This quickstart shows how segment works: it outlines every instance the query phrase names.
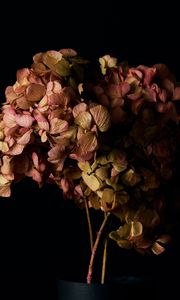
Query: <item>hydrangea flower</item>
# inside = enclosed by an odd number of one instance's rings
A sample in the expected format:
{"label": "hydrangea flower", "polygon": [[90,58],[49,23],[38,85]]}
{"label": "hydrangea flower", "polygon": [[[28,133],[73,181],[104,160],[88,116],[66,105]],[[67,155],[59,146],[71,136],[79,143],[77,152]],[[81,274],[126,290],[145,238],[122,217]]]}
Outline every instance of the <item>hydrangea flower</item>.
{"label": "hydrangea flower", "polygon": [[15,84],[6,88],[5,94],[6,100],[1,107],[0,122],[0,196],[8,198],[11,194],[11,184],[20,180],[27,176],[35,180],[40,187],[46,182],[56,183],[63,192],[65,198],[73,199],[80,207],[86,207],[86,212],[89,219],[88,209],[93,208],[102,212],[105,216],[104,221],[94,244],[89,220],[92,254],[87,279],[91,283],[93,261],[97,246],[103,229],[111,215],[115,216],[119,222],[119,228],[107,234],[122,248],[134,248],[141,253],[149,253],[160,254],[165,250],[165,246],[170,240],[165,217],[163,213],[169,200],[166,191],[171,195],[172,181],[177,179],[178,173],[177,162],[179,157],[178,152],[180,148],[180,101],[180,85],[165,65],[159,64],[149,67],[142,65],[135,67],[130,67],[125,63],[118,63],[117,58],[106,55],[99,59],[100,67],[97,75],[93,80],[88,75],[89,70],[92,66],[89,61],[78,56],[74,49],[63,49],[59,51],[48,51],[44,53],[39,53],[34,56],[32,66],[17,71]]}

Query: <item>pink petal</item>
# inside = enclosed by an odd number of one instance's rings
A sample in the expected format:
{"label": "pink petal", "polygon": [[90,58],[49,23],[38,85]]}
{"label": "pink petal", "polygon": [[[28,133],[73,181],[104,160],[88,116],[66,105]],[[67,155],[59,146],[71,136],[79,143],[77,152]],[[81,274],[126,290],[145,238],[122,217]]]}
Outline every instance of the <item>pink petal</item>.
{"label": "pink petal", "polygon": [[39,160],[38,156],[36,152],[34,152],[33,151],[32,156],[33,163],[36,169],[38,169],[39,165]]}
{"label": "pink petal", "polygon": [[87,109],[87,104],[83,103],[81,103],[77,105],[73,108],[73,115],[75,119],[80,113],[81,113],[86,111]]}
{"label": "pink petal", "polygon": [[5,95],[8,102],[12,103],[14,99],[15,100],[17,97],[17,95],[14,91],[13,87],[12,86],[8,86],[5,91]]}
{"label": "pink petal", "polygon": [[29,128],[31,127],[34,120],[34,118],[32,116],[24,114],[17,114],[15,118],[16,121],[18,125],[25,128]]}
{"label": "pink petal", "polygon": [[59,52],[65,57],[73,57],[77,55],[77,53],[74,49],[68,48],[66,49],[61,49]]}
{"label": "pink petal", "polygon": [[27,68],[23,68],[25,69],[18,70],[16,74],[17,80],[20,85],[26,85],[30,82],[27,80],[28,75],[30,74],[30,70]]}
{"label": "pink petal", "polygon": [[25,146],[21,144],[17,144],[13,145],[13,147],[6,153],[11,155],[12,155],[12,156],[21,154],[22,153]]}
{"label": "pink petal", "polygon": [[42,114],[43,113],[41,113],[37,110],[35,110],[34,113],[34,117],[36,120],[38,124],[39,128],[44,130],[49,131],[49,124],[47,120]]}
{"label": "pink petal", "polygon": [[12,108],[8,108],[4,110],[4,114],[3,119],[4,122],[7,127],[11,128],[15,126],[16,126],[16,122],[15,119],[16,113],[14,109]]}
{"label": "pink petal", "polygon": [[21,137],[17,140],[17,143],[21,145],[25,145],[29,143],[30,139],[31,139],[32,129],[29,130]]}

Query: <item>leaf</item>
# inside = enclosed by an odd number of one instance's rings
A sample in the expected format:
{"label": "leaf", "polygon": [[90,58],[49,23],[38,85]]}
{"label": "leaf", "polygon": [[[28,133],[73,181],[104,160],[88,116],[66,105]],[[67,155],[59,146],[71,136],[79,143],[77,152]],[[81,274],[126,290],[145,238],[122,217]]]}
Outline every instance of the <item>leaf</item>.
{"label": "leaf", "polygon": [[75,72],[77,75],[79,81],[82,82],[84,78],[84,67],[82,65],[74,64],[73,63],[73,68]]}
{"label": "leaf", "polygon": [[97,126],[100,131],[103,132],[107,131],[110,127],[111,122],[110,121],[110,115],[106,107],[105,107],[101,105],[95,105],[94,107],[90,108],[90,111]]}
{"label": "leaf", "polygon": [[87,186],[93,191],[95,192],[96,191],[100,188],[101,184],[101,183],[94,174],[91,174],[89,175],[83,172],[82,173],[82,177]]}

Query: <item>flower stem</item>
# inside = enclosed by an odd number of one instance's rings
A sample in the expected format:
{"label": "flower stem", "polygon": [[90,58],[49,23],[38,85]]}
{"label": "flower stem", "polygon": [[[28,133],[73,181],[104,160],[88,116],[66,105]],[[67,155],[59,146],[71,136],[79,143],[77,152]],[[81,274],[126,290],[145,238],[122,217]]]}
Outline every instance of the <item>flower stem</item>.
{"label": "flower stem", "polygon": [[87,277],[87,283],[90,284],[92,280],[92,276],[93,270],[94,261],[97,249],[102,233],[107,221],[109,216],[110,216],[110,213],[109,213],[105,215],[103,222],[101,225],[101,226],[97,234],[97,236],[94,244],[93,247],[91,254],[90,262],[89,265]]}
{"label": "flower stem", "polygon": [[104,247],[103,256],[102,269],[101,280],[101,284],[104,284],[105,280],[106,268],[107,254],[107,247],[108,239],[106,238],[104,242]]}
{"label": "flower stem", "polygon": [[85,197],[84,200],[85,205],[87,220],[88,224],[89,234],[90,241],[91,251],[92,253],[93,247],[93,240],[92,227],[90,218],[88,205]]}

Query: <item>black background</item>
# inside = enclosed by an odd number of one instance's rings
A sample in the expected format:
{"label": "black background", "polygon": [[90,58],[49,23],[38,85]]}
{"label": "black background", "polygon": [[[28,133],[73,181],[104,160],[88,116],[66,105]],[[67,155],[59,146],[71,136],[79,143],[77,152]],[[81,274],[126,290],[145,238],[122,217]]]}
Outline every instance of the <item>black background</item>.
{"label": "black background", "polygon": [[[44,3],[25,2],[21,4],[5,3],[1,11],[0,37],[1,41],[0,52],[0,88],[1,102],[4,102],[4,90],[6,86],[14,83],[16,70],[23,67],[29,67],[32,61],[32,57],[35,53],[52,49],[57,50],[64,48],[75,48],[80,55],[94,59],[105,54],[115,55],[121,60],[128,60],[131,65],[145,64],[149,66],[159,62],[166,63],[180,80],[180,54],[178,9],[172,4],[159,4],[159,8],[156,3],[123,3],[116,1],[93,3],[89,1],[84,3],[72,2],[50,2]],[[86,272],[88,254],[86,220],[83,212],[76,208],[70,203],[65,203],[58,188],[46,185],[42,190],[38,190],[37,185],[27,180],[14,187],[11,199],[0,199],[0,274],[3,278],[0,282],[0,293],[7,292],[0,299],[10,299],[10,294],[27,299],[53,299],[55,292],[55,278],[59,277],[71,280],[83,280]],[[112,259],[112,267],[108,267],[115,272],[120,268],[122,275],[129,272],[140,273],[149,276],[154,276],[172,281],[173,293],[175,293],[175,272],[179,270],[178,241],[175,241],[175,245],[160,257],[143,258],[136,254],[122,252],[122,262],[117,262],[117,249],[114,250],[116,254]]]}

